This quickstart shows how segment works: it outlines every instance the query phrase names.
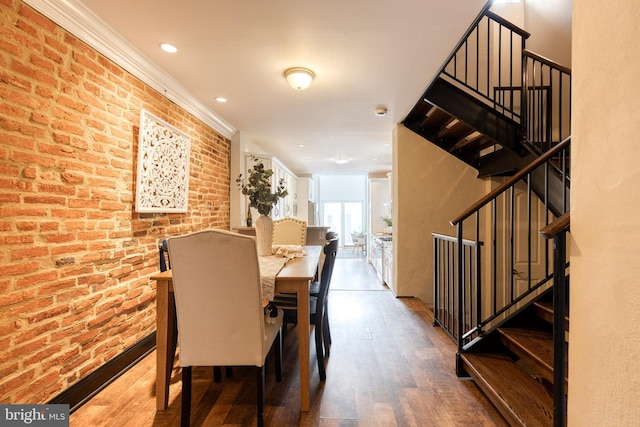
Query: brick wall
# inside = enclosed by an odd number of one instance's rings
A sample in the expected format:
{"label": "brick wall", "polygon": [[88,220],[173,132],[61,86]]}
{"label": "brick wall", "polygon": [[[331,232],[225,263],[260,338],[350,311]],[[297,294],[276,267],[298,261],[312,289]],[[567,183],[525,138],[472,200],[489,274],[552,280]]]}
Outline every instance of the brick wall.
{"label": "brick wall", "polygon": [[[155,330],[155,284],[148,277],[158,269],[157,243],[160,238],[206,228],[229,228],[230,142],[19,0],[0,0],[0,403],[43,403]],[[139,118],[143,107],[192,137],[188,214],[137,214],[134,210]]]}

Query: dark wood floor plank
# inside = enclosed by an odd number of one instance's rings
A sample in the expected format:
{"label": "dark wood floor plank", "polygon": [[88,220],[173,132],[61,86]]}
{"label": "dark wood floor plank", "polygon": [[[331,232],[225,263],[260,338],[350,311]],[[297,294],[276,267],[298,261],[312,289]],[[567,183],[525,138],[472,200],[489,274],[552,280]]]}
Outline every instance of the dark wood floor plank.
{"label": "dark wood floor plank", "polygon": [[[507,426],[506,422],[473,382],[459,379],[455,374],[455,344],[441,329],[433,326],[431,311],[420,300],[408,298],[398,299],[378,282],[371,266],[364,260],[338,260],[336,266],[343,262],[343,272],[333,278],[329,304],[329,312],[333,342],[327,364],[327,380],[323,383],[319,381],[315,357],[315,344],[311,333],[311,411],[300,413],[297,349],[297,330],[291,325],[285,337],[283,376],[282,382],[276,383],[271,357],[267,371],[265,420],[266,426],[311,426],[316,427],[385,426]],[[138,427],[179,425],[181,376],[177,361],[172,374],[168,410],[155,412],[155,352],[146,358],[71,415],[71,425],[99,427],[116,425]],[[255,426],[255,376],[246,368],[234,368],[233,378],[223,378],[220,383],[213,383],[210,368],[195,368],[194,373],[192,418],[195,426]]]}

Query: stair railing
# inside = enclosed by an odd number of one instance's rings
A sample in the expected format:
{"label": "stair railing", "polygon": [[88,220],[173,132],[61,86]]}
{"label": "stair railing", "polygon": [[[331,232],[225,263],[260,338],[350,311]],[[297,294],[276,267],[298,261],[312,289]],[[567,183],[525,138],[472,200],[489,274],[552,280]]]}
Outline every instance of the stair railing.
{"label": "stair railing", "polygon": [[570,136],[571,98],[571,70],[550,60],[523,48],[522,55],[522,89],[521,111],[522,117],[521,124],[525,141],[536,154],[541,154],[556,144]]}
{"label": "stair railing", "polygon": [[542,238],[553,239],[554,257],[554,280],[553,303],[553,340],[554,362],[554,381],[553,385],[554,407],[554,427],[565,427],[566,415],[566,382],[565,377],[567,370],[567,359],[566,320],[568,316],[568,300],[567,296],[568,284],[566,271],[567,265],[567,234],[570,229],[570,214],[567,212],[539,232]]}
{"label": "stair railing", "polygon": [[[434,326],[439,326],[454,339],[462,333],[459,329],[455,313],[459,312],[458,306],[459,300],[457,277],[458,269],[457,247],[458,243],[456,237],[433,233],[434,269],[434,294],[433,298]],[[482,243],[463,239],[462,243],[464,256],[462,269],[465,275],[465,283],[469,284],[465,289],[475,293],[475,297],[481,307],[481,295],[479,291],[482,287],[481,277],[479,275],[480,268]],[[476,323],[480,323],[479,312],[473,312],[473,307],[468,307],[469,317],[476,317]],[[470,300],[469,295],[463,294],[461,297],[463,306]]]}
{"label": "stair railing", "polygon": [[[449,325],[445,327],[457,342],[459,352],[463,352],[519,310],[540,293],[551,287],[553,276],[552,246],[550,242],[540,237],[538,231],[552,222],[554,218],[547,205],[548,184],[543,194],[534,194],[531,185],[532,175],[542,173],[547,177],[558,172],[552,163],[556,157],[566,155],[570,147],[570,138],[567,138],[500,185],[450,222],[457,228],[455,237],[434,235],[434,278],[434,314],[434,323]],[[449,287],[453,281],[456,287]]]}
{"label": "stair railing", "polygon": [[522,85],[522,53],[525,48],[525,43],[530,34],[488,10],[484,10],[469,28],[444,64],[437,76],[444,76],[456,82],[495,109],[516,122],[520,122],[520,113],[519,104],[521,100],[520,92]]}
{"label": "stair railing", "polygon": [[508,118],[521,124],[524,145],[538,155],[546,151],[552,146],[569,137],[570,131],[571,70],[553,61],[526,49],[526,41],[530,34],[485,8],[479,15],[456,46],[436,76],[452,81],[476,98],[483,101]]}

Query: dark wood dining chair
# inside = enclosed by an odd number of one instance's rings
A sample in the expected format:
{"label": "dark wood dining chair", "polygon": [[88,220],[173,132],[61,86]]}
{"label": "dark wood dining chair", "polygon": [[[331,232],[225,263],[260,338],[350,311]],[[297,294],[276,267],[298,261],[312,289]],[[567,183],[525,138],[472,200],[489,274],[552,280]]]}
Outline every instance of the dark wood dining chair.
{"label": "dark wood dining chair", "polygon": [[[324,358],[325,355],[329,356],[331,341],[329,323],[327,313],[329,288],[335,261],[337,254],[339,240],[337,236],[330,239],[324,247],[325,260],[322,270],[320,281],[312,284],[310,291],[310,324],[314,325],[314,334],[319,375],[322,381],[326,380],[326,372]],[[295,296],[285,295],[275,295],[274,301],[278,307],[284,310],[284,325],[297,323],[297,300]]]}
{"label": "dark wood dining chair", "polygon": [[221,230],[206,230],[184,236],[170,238],[168,244],[172,265],[172,272],[180,345],[180,365],[182,369],[182,399],[181,426],[188,426],[190,422],[191,396],[191,374],[193,366],[254,366],[257,377],[257,416],[258,426],[263,426],[265,362],[271,348],[275,348],[276,370],[276,380],[280,382],[282,369],[282,344],[281,333],[283,318],[282,310],[278,310],[275,317],[265,320],[258,256],[254,238]]}

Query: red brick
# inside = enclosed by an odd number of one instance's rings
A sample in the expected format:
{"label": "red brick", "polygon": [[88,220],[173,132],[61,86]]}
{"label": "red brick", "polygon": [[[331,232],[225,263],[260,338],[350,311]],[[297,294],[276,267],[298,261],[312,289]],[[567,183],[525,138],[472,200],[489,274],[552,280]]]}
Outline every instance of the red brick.
{"label": "red brick", "polygon": [[84,182],[84,176],[75,173],[69,172],[64,172],[60,174],[63,181],[64,182],[72,184],[80,184]]}
{"label": "red brick", "polygon": [[53,74],[53,73],[55,69],[56,65],[49,60],[43,57],[32,55],[30,59],[31,64],[40,68],[47,71],[49,74]]}
{"label": "red brick", "polygon": [[58,233],[56,234],[48,234],[44,237],[46,242],[50,244],[55,243],[64,243],[71,242],[76,240],[75,235],[72,233]]}
{"label": "red brick", "polygon": [[3,175],[15,177],[18,176],[19,172],[19,168],[17,166],[8,164],[0,164],[0,174]]}
{"label": "red brick", "polygon": [[36,178],[37,170],[35,167],[28,166],[23,169],[22,177],[24,178],[31,179]]}
{"label": "red brick", "polygon": [[[5,370],[7,364],[0,364],[0,402],[34,401],[45,402],[155,329],[155,285],[147,277],[157,271],[156,242],[160,236],[180,234],[202,228],[229,228],[229,142],[120,67],[21,2],[0,0],[0,98],[5,102],[0,108],[0,244],[0,326],[0,359],[7,360],[7,347],[22,376]],[[141,105],[192,136],[192,175],[197,192],[191,194],[189,213],[142,216],[133,211],[139,117]],[[15,341],[25,344],[12,348]]]}
{"label": "red brick", "polygon": [[56,162],[51,158],[42,156],[34,153],[32,154],[14,151],[11,156],[11,160],[17,162],[28,164],[33,164],[48,168],[53,167]]}
{"label": "red brick", "polygon": [[30,324],[38,323],[43,320],[52,318],[61,315],[68,313],[70,311],[69,307],[65,305],[57,306],[53,306],[50,304],[48,304],[44,310],[29,315],[28,320]]}
{"label": "red brick", "polygon": [[14,261],[19,260],[25,258],[34,258],[41,257],[49,255],[49,249],[46,247],[31,247],[33,248],[18,249],[11,251],[11,260]]}
{"label": "red brick", "polygon": [[54,33],[57,27],[56,24],[31,8],[23,5],[19,10],[19,14],[25,18],[29,21],[36,25],[41,29],[51,33]]}
{"label": "red brick", "polygon": [[55,38],[50,36],[45,36],[45,41],[47,45],[53,48],[53,49],[61,54],[65,54],[69,51],[69,47]]}
{"label": "red brick", "polygon": [[19,274],[24,274],[33,273],[34,271],[38,271],[39,265],[37,262],[28,261],[30,262],[17,263],[15,264],[4,265],[0,266],[0,276],[6,277],[7,276],[11,276]]}
{"label": "red brick", "polygon": [[52,248],[52,255],[57,256],[61,256],[69,254],[81,252],[86,250],[86,244],[82,243],[79,243],[71,245],[61,245],[59,244]]}
{"label": "red brick", "polygon": [[86,213],[80,210],[74,210],[68,209],[64,210],[58,209],[52,209],[51,213],[51,217],[54,218],[84,218],[86,215]]}
{"label": "red brick", "polygon": [[15,285],[17,289],[31,287],[39,284],[43,284],[45,285],[38,288],[38,293],[47,295],[46,291],[52,288],[52,283],[59,283],[55,281],[58,279],[58,272],[54,270],[49,270],[37,274],[29,275],[25,277],[15,279]]}
{"label": "red brick", "polygon": [[65,197],[53,196],[26,196],[23,198],[24,203],[35,204],[60,205],[65,205],[67,200]]}
{"label": "red brick", "polygon": [[38,326],[22,332],[18,334],[15,334],[14,343],[19,344],[30,341],[40,336],[45,335],[50,331],[54,330],[59,328],[59,323],[55,321],[50,321],[43,324],[38,325]]}
{"label": "red brick", "polygon": [[56,120],[51,123],[52,129],[63,132],[69,133],[73,135],[84,135],[84,127],[81,125],[76,125],[76,124],[61,120]]}
{"label": "red brick", "polygon": [[44,222],[40,222],[40,231],[44,232],[51,231],[55,231],[59,229],[59,223],[57,222],[46,222],[42,221]]}

